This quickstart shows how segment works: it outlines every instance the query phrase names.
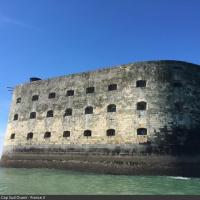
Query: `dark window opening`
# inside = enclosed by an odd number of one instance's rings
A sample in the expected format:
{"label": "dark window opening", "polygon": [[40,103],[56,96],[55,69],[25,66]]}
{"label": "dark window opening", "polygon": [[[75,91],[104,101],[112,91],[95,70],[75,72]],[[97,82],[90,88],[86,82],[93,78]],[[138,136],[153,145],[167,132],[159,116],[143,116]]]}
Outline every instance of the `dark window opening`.
{"label": "dark window opening", "polygon": [[147,129],[145,128],[141,128],[137,129],[137,135],[147,135]]}
{"label": "dark window opening", "polygon": [[89,87],[87,88],[86,89],[86,94],[90,93],[94,93],[95,89],[94,87]]}
{"label": "dark window opening", "polygon": [[107,136],[115,136],[115,130],[113,129],[108,129],[106,132]]}
{"label": "dark window opening", "polygon": [[85,108],[85,114],[93,114],[93,107],[89,106]]}
{"label": "dark window opening", "polygon": [[72,109],[70,108],[66,109],[65,112],[64,117],[67,116],[71,116],[72,114]]}
{"label": "dark window opening", "polygon": [[36,118],[36,112],[31,112],[30,115],[30,119],[32,119]]}
{"label": "dark window opening", "polygon": [[21,103],[21,98],[17,98],[16,103]]}
{"label": "dark window opening", "polygon": [[47,113],[46,117],[53,117],[53,110],[49,110]]}
{"label": "dark window opening", "polygon": [[173,127],[172,131],[173,135],[182,136],[184,134],[185,134],[186,131],[185,128],[184,128],[180,126],[181,127]]}
{"label": "dark window opening", "polygon": [[37,95],[33,95],[32,97],[32,101],[38,101],[39,96]]}
{"label": "dark window opening", "polygon": [[15,139],[15,133],[13,133],[12,135],[11,133],[10,139]]}
{"label": "dark window opening", "polygon": [[146,87],[146,80],[139,80],[137,81],[136,82],[136,87]]}
{"label": "dark window opening", "polygon": [[74,90],[68,90],[66,96],[74,96]]}
{"label": "dark window opening", "polygon": [[45,138],[50,138],[51,136],[51,132],[45,132],[44,137]]}
{"label": "dark window opening", "polygon": [[84,133],[85,138],[86,137],[90,137],[92,134],[91,130],[85,130]]}
{"label": "dark window opening", "polygon": [[27,140],[29,140],[33,138],[33,133],[31,132],[27,134]]}
{"label": "dark window opening", "polygon": [[112,84],[108,85],[108,91],[118,90],[117,89],[117,84]]}
{"label": "dark window opening", "polygon": [[140,101],[142,102],[138,102],[137,105],[137,110],[146,110],[147,104],[146,102]]}
{"label": "dark window opening", "polygon": [[174,87],[182,87],[182,83],[179,81],[175,81],[173,84]]}
{"label": "dark window opening", "polygon": [[181,102],[175,102],[175,109],[179,112],[183,111],[183,103]]}
{"label": "dark window opening", "polygon": [[115,104],[111,104],[107,106],[107,112],[116,112],[116,105]]}
{"label": "dark window opening", "polygon": [[66,138],[66,137],[70,137],[70,131],[64,131],[63,133],[63,137]]}
{"label": "dark window opening", "polygon": [[49,99],[55,98],[56,97],[56,93],[52,92],[54,93],[50,93],[49,95]]}
{"label": "dark window opening", "polygon": [[15,114],[14,116],[14,120],[18,120],[18,114]]}

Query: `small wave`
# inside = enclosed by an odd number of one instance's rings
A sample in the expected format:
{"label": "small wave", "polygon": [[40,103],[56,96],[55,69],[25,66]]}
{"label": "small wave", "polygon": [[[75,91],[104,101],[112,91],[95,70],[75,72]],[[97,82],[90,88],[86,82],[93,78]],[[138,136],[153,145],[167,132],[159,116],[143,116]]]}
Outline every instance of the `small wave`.
{"label": "small wave", "polygon": [[181,180],[190,180],[192,178],[178,176],[174,177],[175,176],[170,176],[169,178]]}

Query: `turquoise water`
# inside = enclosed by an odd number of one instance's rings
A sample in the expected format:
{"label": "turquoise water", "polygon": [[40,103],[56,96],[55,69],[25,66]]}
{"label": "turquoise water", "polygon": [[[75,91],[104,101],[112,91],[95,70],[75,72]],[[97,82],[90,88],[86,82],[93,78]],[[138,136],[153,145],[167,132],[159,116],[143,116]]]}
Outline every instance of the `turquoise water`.
{"label": "turquoise water", "polygon": [[0,168],[0,194],[14,194],[12,195],[21,194],[56,194],[60,195],[62,194],[66,195],[75,194],[81,195],[88,194],[95,194],[99,195],[104,194],[152,194],[156,195],[161,194],[176,194],[180,195],[187,194],[189,195],[194,194],[200,194],[200,179],[198,178],[169,177],[165,176],[132,176],[104,175],[88,173],[69,171],[50,169],[26,169],[4,168]]}

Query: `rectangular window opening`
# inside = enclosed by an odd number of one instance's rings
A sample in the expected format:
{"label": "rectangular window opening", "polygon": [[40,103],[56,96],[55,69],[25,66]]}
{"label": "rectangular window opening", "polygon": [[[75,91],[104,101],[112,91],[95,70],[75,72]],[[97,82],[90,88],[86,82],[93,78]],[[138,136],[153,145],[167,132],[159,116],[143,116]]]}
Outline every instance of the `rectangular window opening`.
{"label": "rectangular window opening", "polygon": [[95,89],[94,87],[90,87],[86,88],[86,94],[94,93]]}

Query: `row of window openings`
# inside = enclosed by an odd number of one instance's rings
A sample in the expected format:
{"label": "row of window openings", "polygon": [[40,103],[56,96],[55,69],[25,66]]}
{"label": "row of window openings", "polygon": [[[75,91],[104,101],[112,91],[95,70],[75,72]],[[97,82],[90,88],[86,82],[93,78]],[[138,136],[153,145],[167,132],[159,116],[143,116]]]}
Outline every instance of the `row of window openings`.
{"label": "row of window openings", "polygon": [[[136,83],[136,87],[146,87],[146,80],[138,80]],[[108,85],[108,91],[118,90],[117,89],[117,84],[112,84]],[[95,91],[95,87],[90,87],[86,88],[86,94],[94,93]],[[74,96],[74,90],[68,90],[66,96]],[[48,98],[51,99],[56,97],[56,93],[54,92],[51,93],[50,92]],[[39,95],[33,95],[32,97],[32,101],[38,101],[39,97]],[[20,97],[18,98],[17,99],[16,103],[21,103],[21,99]]]}
{"label": "row of window openings", "polygon": [[[137,105],[137,110],[146,110],[147,104],[148,103],[141,101],[143,102],[138,102]],[[116,106],[115,104],[111,104],[107,106],[107,112],[116,112]],[[93,114],[93,107],[91,106],[89,106],[85,108],[85,114]],[[73,109],[69,108],[65,110],[64,117],[69,116],[73,115],[72,114],[72,110]],[[48,112],[47,110],[47,114],[46,117],[53,117],[53,110],[49,110]],[[30,119],[32,119],[36,118],[36,112],[31,112],[30,115]],[[14,116],[14,120],[18,120],[19,117],[18,114],[15,114]]]}
{"label": "row of window openings", "polygon": [[[137,135],[147,135],[147,129],[145,128],[141,128],[137,129]],[[108,129],[106,132],[106,136],[115,136],[116,132],[115,129]],[[90,130],[86,130],[83,132],[83,136],[86,137],[91,137],[92,135],[92,131]],[[63,134],[63,138],[67,138],[70,137],[70,131],[64,131]],[[33,139],[33,133],[31,132],[27,134],[27,140]],[[45,138],[50,138],[51,136],[51,132],[45,132],[44,137]],[[10,139],[15,139],[15,133],[12,133],[10,137]]]}

